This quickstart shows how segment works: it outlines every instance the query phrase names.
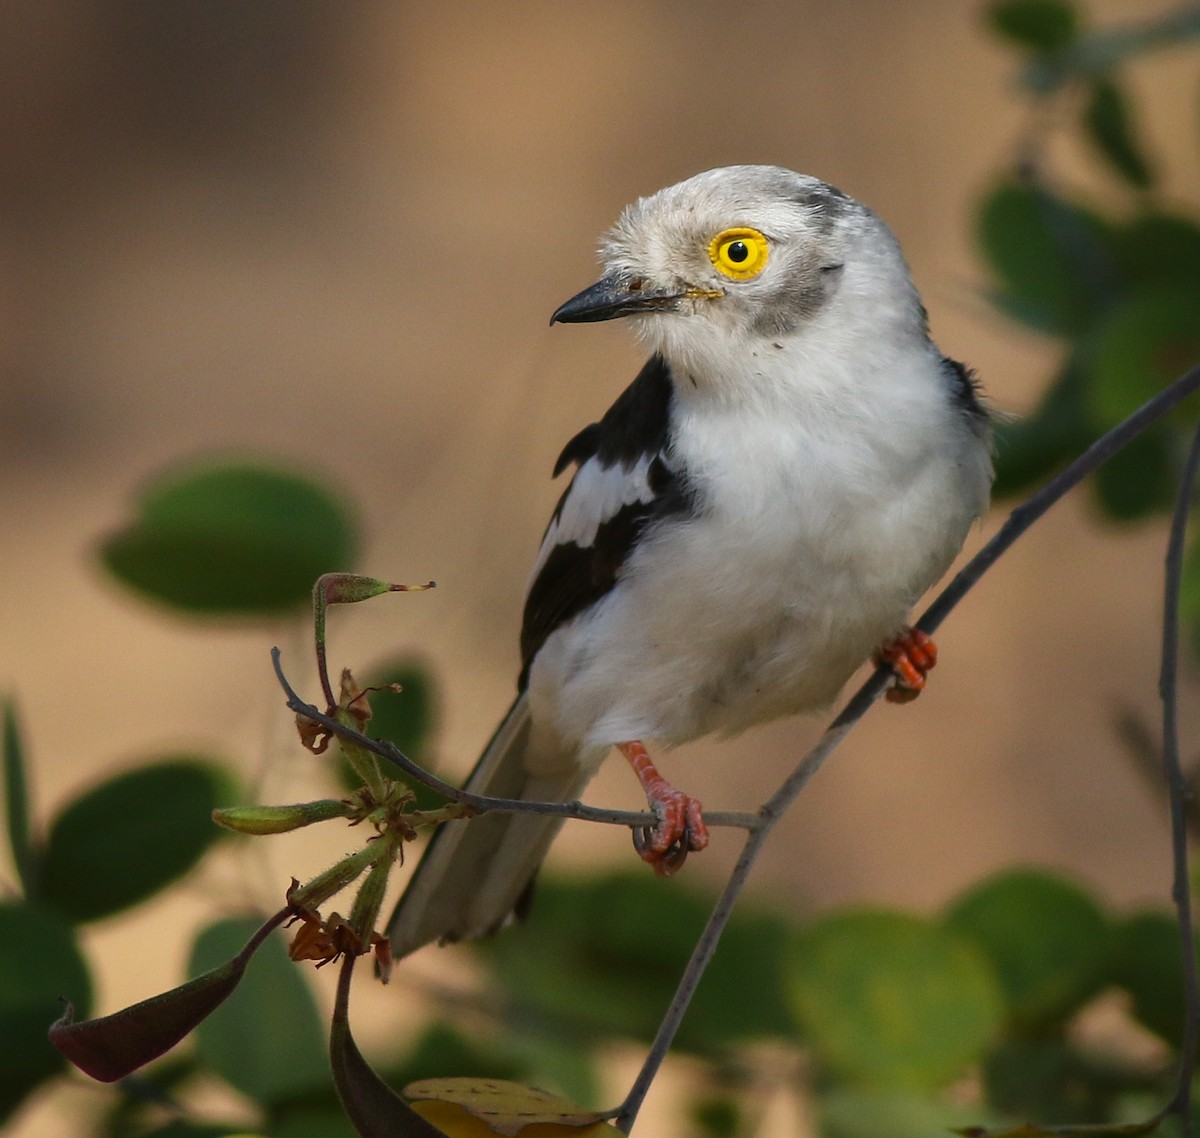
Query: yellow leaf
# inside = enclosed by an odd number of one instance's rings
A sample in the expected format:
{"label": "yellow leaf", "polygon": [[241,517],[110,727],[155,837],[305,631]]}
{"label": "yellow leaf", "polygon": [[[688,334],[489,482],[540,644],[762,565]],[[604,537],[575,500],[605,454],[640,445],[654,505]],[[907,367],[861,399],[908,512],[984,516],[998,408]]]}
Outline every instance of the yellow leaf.
{"label": "yellow leaf", "polygon": [[506,1080],[467,1078],[421,1080],[405,1087],[404,1092],[416,1112],[452,1138],[489,1138],[493,1133],[513,1138],[596,1138],[620,1133],[596,1112],[584,1110],[568,1100],[541,1090]]}

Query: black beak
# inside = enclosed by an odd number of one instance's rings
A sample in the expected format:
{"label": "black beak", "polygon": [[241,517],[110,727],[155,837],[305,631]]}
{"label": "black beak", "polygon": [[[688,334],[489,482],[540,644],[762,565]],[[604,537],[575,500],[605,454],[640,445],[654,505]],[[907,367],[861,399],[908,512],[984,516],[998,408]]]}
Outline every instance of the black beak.
{"label": "black beak", "polygon": [[650,289],[636,277],[611,275],[603,278],[564,303],[553,313],[550,323],[573,323],[605,321],[639,313],[675,310],[679,301],[689,294],[685,292]]}

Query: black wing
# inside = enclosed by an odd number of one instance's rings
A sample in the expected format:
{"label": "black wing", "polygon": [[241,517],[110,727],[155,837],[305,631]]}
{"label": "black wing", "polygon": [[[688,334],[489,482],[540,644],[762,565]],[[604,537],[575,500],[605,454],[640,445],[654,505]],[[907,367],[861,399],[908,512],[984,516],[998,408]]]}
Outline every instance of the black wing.
{"label": "black wing", "polygon": [[612,589],[629,554],[649,522],[690,507],[691,498],[681,473],[670,468],[667,454],[673,386],[669,368],[661,357],[655,354],[599,422],[589,425],[566,444],[553,469],[556,476],[573,462],[578,469],[558,503],[545,534],[526,601],[521,638],[522,670],[518,685],[523,691],[535,653],[555,629],[598,601]]}

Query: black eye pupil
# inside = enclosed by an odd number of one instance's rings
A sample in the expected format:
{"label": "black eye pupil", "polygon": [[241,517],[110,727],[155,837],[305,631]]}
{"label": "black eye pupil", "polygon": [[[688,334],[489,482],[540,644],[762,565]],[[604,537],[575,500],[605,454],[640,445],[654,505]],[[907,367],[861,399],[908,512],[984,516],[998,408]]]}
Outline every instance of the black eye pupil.
{"label": "black eye pupil", "polygon": [[739,240],[731,243],[727,249],[727,256],[729,260],[735,263],[741,263],[747,260],[750,254],[750,250],[744,241]]}

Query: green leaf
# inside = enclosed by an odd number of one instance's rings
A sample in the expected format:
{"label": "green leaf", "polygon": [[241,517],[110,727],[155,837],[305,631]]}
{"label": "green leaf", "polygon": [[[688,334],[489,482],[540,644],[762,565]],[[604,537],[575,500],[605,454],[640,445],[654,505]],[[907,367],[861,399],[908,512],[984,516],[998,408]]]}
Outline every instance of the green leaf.
{"label": "green leaf", "polygon": [[816,1056],[834,1072],[855,1083],[885,1087],[934,1088],[945,1084],[977,1060],[999,1026],[1003,1007],[996,979],[984,954],[968,940],[946,928],[907,914],[881,911],[859,911],[831,916],[811,927],[797,941],[792,962],[791,993],[793,1007]]}
{"label": "green leaf", "polygon": [[[210,1067],[239,1091],[264,1104],[272,1104],[329,1084],[330,1074],[325,1051],[323,1021],[301,967],[289,959],[284,942],[277,935],[264,943],[251,963],[237,992],[196,1029],[197,1050]],[[254,918],[233,918],[217,922],[201,932],[193,946],[189,969],[199,973],[232,956],[259,924]]]}
{"label": "green leaf", "polygon": [[1001,287],[996,301],[1012,316],[1041,331],[1071,336],[1080,335],[1115,294],[1117,283],[1113,268],[1108,227],[1098,216],[1035,185],[1007,182],[997,185],[984,200],[977,225],[977,236],[982,252]]}
{"label": "green leaf", "polygon": [[265,1130],[270,1138],[357,1138],[357,1132],[340,1107],[336,1106],[313,1108],[299,1112],[286,1114],[278,1121],[272,1120]]}
{"label": "green leaf", "polygon": [[212,810],[235,797],[229,778],[208,760],[192,755],[172,755],[157,763],[136,769],[99,785],[70,803],[52,823],[44,858],[40,896],[76,921],[89,921],[112,914],[143,901],[191,870],[222,831],[211,822]]}
{"label": "green leaf", "polygon": [[988,11],[988,21],[997,32],[1022,46],[1043,52],[1059,51],[1069,46],[1078,32],[1078,19],[1074,7],[1059,0],[1002,0],[991,5]]}
{"label": "green leaf", "polygon": [[1094,1124],[1112,1120],[1114,1101],[1122,1091],[1132,1086],[1145,1086],[1146,1072],[1121,1066],[1117,1060],[1106,1061],[1097,1053],[1090,1054],[1078,1050],[1059,1037],[1005,1040],[987,1056],[983,1068],[983,1080],[987,1104],[1000,1116],[1011,1118],[1034,1118],[1043,1124],[1075,1123]]}
{"label": "green leaf", "polygon": [[1191,219],[1149,210],[1113,231],[1114,253],[1121,276],[1134,286],[1160,286],[1173,283],[1189,285],[1200,290],[1200,228]]}
{"label": "green leaf", "polygon": [[1083,451],[1100,432],[1091,425],[1085,401],[1081,374],[1073,360],[1050,387],[1039,406],[1027,417],[1015,421],[1001,420],[995,424],[996,473],[993,496],[1001,499],[1021,494],[1046,480],[1056,470]]}
{"label": "green leaf", "polygon": [[1010,1022],[1018,1031],[1037,1032],[1061,1022],[1093,995],[1103,982],[1110,959],[1111,944],[1109,924],[1091,896],[1076,885],[1037,870],[1016,870],[997,874],[976,885],[950,905],[945,917],[947,926],[975,942],[989,956],[1000,979]]}
{"label": "green leaf", "polygon": [[744,1114],[737,1099],[729,1094],[715,1095],[710,1090],[706,1095],[692,1102],[689,1108],[689,1119],[693,1129],[706,1138],[735,1138],[743,1132]]}
{"label": "green leaf", "polygon": [[[621,872],[602,876],[539,881],[531,913],[521,932],[478,945],[498,980],[520,1005],[594,1043],[601,1037],[651,1039],[711,910],[711,900],[695,891],[645,873]],[[677,1044],[683,1049],[709,1054],[732,1042],[774,1034],[791,1035],[796,1029],[787,1007],[783,970],[789,942],[788,930],[778,919],[740,909],[730,922],[680,1031]]]}
{"label": "green leaf", "polygon": [[314,582],[321,573],[351,568],[359,543],[354,525],[345,508],[331,492],[305,477],[279,470],[245,465],[208,465],[169,472],[149,487],[138,502],[136,520],[103,541],[101,553],[105,565],[120,581],[155,599],[192,613],[244,615],[277,613],[309,603]]}
{"label": "green leaf", "polygon": [[1178,487],[1179,470],[1172,454],[1172,433],[1169,427],[1160,424],[1145,431],[1102,465],[1097,472],[1093,484],[1098,505],[1109,518],[1119,521],[1134,521],[1153,514],[1170,512]]}
{"label": "green leaf", "polygon": [[50,1025],[62,1010],[61,999],[65,996],[84,1009],[91,1005],[91,984],[87,966],[77,946],[74,929],[60,914],[34,903],[0,902],[0,1122],[7,1117],[31,1089],[64,1067],[64,1059],[53,1049],[46,1034]]}
{"label": "green leaf", "polygon": [[[228,1138],[248,1138],[250,1133],[244,1125],[240,1126],[233,1124],[215,1124],[195,1122],[184,1119],[174,1119],[158,1127],[144,1131],[139,1130],[137,1138]],[[353,1130],[348,1133],[353,1136]]]}
{"label": "green leaf", "polygon": [[1130,120],[1130,112],[1124,93],[1111,76],[1099,76],[1092,80],[1090,100],[1084,112],[1084,124],[1088,137],[1101,156],[1105,158],[1116,172],[1138,189],[1147,189],[1153,184],[1154,176],[1149,164],[1141,150]]}
{"label": "green leaf", "polygon": [[858,1088],[839,1087],[821,1095],[817,1103],[820,1119],[819,1138],[930,1138],[946,1134],[950,1128],[977,1121],[979,1113],[929,1094],[900,1089]]}
{"label": "green leaf", "polygon": [[650,1039],[702,928],[709,905],[693,891],[643,873],[622,872],[600,876],[564,879],[540,878],[529,917],[518,934],[473,943],[502,987],[522,1009],[525,1017],[535,1016],[594,1044],[606,1037]]}
{"label": "green leaf", "polygon": [[792,1037],[798,1029],[787,998],[787,978],[795,933],[793,927],[778,914],[741,909],[727,926],[715,954],[698,987],[680,1033],[683,1044],[710,1053],[734,1043],[771,1036]]}
{"label": "green leaf", "polygon": [[1107,313],[1095,336],[1087,369],[1089,405],[1098,423],[1105,428],[1116,425],[1200,359],[1200,287],[1183,284],[1168,284],[1137,289]]}
{"label": "green leaf", "polygon": [[1118,923],[1114,935],[1114,960],[1113,979],[1131,995],[1134,1015],[1142,1024],[1177,1048],[1182,1045],[1184,1021],[1184,986],[1182,964],[1183,955],[1179,927],[1173,915],[1157,911],[1145,911],[1130,916]]}
{"label": "green leaf", "polygon": [[14,867],[26,897],[31,899],[37,896],[37,852],[33,846],[23,745],[15,705],[10,699],[3,702],[3,778],[5,805],[5,820]]}
{"label": "green leaf", "polygon": [[388,1070],[389,1082],[401,1086],[422,1080],[455,1076],[475,1076],[517,1080],[525,1079],[531,1073],[502,1047],[491,1045],[476,1034],[469,1037],[445,1022],[434,1022],[426,1027],[408,1055],[398,1067]]}

